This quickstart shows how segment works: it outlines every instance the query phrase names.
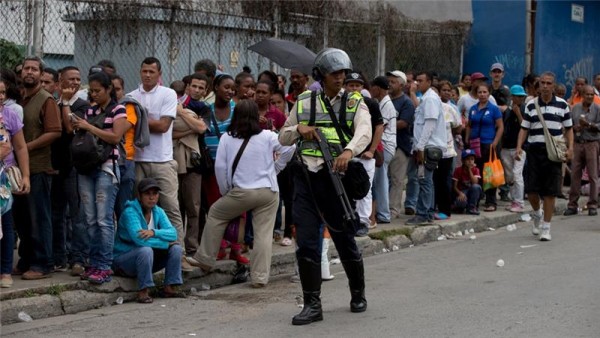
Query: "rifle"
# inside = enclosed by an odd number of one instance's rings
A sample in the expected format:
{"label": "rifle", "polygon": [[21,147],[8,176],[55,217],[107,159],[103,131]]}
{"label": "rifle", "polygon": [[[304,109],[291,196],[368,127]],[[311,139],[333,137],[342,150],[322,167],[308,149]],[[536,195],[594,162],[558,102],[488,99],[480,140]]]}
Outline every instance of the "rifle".
{"label": "rifle", "polygon": [[349,223],[355,223],[357,220],[352,206],[345,190],[340,173],[333,170],[334,159],[325,137],[317,127],[316,132],[320,139],[318,143],[323,156],[324,162],[334,187],[336,193],[342,205],[344,213],[343,217],[344,221],[343,225],[347,228]]}

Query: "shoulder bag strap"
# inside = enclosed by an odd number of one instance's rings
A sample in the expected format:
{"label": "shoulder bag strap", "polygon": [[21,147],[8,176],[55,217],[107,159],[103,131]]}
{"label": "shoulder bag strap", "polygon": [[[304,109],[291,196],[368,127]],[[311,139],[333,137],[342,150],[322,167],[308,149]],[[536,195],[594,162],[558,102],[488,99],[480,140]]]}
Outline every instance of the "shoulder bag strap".
{"label": "shoulder bag strap", "polygon": [[210,117],[212,122],[215,129],[215,133],[220,140],[221,134],[215,115],[214,111],[211,111]]}
{"label": "shoulder bag strap", "polygon": [[534,103],[536,110],[536,111],[544,129],[544,132],[549,134],[548,135],[550,136],[549,131],[546,124],[545,120],[542,113],[538,102],[538,98],[536,98],[534,99]]}
{"label": "shoulder bag strap", "polygon": [[233,182],[233,177],[234,175],[240,159],[250,139],[251,138],[247,138],[246,140],[245,138],[236,156],[232,165],[232,173],[231,177]]}

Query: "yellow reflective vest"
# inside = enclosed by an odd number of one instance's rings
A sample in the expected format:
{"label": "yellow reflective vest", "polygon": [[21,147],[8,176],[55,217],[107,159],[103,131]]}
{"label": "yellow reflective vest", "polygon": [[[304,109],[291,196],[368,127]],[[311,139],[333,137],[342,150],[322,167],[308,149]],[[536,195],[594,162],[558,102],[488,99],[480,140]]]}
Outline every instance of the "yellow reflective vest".
{"label": "yellow reflective vest", "polygon": [[[322,132],[331,148],[332,154],[336,158],[343,150],[342,143],[335,128],[330,115],[327,111],[325,102],[323,100],[322,91],[317,91],[316,96],[314,126],[318,127]],[[298,96],[297,105],[297,120],[299,124],[309,125],[311,117],[311,101],[312,91],[306,91]],[[351,131],[356,112],[363,98],[359,92],[349,93],[348,92],[345,107],[346,114],[345,118],[347,126]],[[300,140],[298,147],[302,155],[316,157],[323,157],[317,142],[313,140]],[[343,133],[346,144],[350,142],[352,136]],[[339,123],[339,111],[334,111]]]}

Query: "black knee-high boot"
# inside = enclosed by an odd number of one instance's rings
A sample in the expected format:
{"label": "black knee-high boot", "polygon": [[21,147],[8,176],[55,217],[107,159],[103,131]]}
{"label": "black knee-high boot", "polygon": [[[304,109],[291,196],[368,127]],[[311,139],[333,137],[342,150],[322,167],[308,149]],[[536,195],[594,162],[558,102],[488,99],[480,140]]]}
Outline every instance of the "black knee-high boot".
{"label": "black knee-high boot", "polygon": [[355,261],[341,261],[349,281],[349,287],[351,294],[351,300],[350,304],[351,312],[364,312],[367,308],[367,301],[365,297],[365,286],[364,271],[363,260],[362,259]]}
{"label": "black knee-high boot", "polygon": [[293,317],[292,324],[295,325],[302,325],[309,324],[313,322],[323,320],[320,296],[321,284],[321,271],[320,262],[315,262],[309,259],[301,258],[298,261],[299,273],[303,290],[304,306],[301,312],[297,315]]}

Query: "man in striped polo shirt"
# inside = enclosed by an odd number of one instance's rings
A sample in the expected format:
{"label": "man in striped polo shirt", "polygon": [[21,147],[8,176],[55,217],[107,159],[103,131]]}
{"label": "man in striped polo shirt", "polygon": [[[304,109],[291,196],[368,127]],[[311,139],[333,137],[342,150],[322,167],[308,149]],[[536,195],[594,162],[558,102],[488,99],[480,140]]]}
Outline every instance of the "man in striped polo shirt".
{"label": "man in striped polo shirt", "polygon": [[[555,75],[550,72],[545,72],[540,77],[540,96],[527,102],[518,138],[516,153],[516,159],[520,160],[523,144],[526,138],[529,144],[527,170],[528,168],[525,191],[528,195],[528,199],[533,209],[532,218],[534,222],[532,230],[533,235],[540,235],[539,240],[544,241],[551,241],[550,224],[554,209],[556,196],[562,193],[562,177],[561,173],[562,163],[550,161],[546,150],[543,126],[539,119],[535,104],[537,101],[550,134],[556,136],[563,134],[567,142],[567,159],[572,158],[573,141],[572,120],[568,102],[553,95],[555,84]],[[543,214],[540,207],[543,198]]]}

